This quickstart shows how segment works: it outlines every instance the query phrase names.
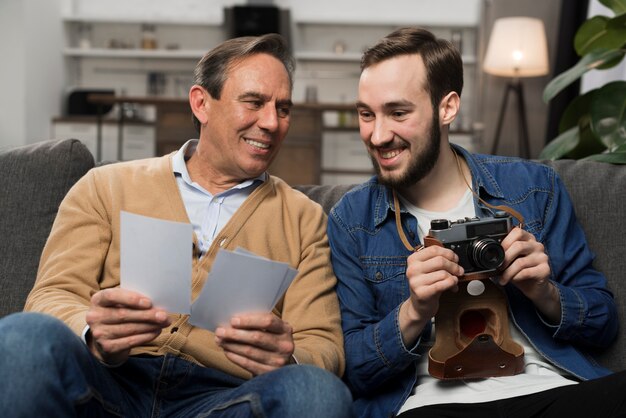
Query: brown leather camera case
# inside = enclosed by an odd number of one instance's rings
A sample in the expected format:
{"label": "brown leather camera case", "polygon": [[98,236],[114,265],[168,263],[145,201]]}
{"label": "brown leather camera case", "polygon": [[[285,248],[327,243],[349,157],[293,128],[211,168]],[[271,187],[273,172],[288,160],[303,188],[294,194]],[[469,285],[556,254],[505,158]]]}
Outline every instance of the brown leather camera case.
{"label": "brown leather camera case", "polygon": [[447,291],[441,296],[439,310],[435,317],[436,342],[429,352],[429,374],[440,379],[458,379],[481,378],[512,375],[520,373],[524,368],[523,348],[510,338],[507,301],[502,289],[488,279],[482,279],[485,289],[481,295],[473,296],[467,292],[467,286],[473,280],[466,278],[460,278],[458,292]]}

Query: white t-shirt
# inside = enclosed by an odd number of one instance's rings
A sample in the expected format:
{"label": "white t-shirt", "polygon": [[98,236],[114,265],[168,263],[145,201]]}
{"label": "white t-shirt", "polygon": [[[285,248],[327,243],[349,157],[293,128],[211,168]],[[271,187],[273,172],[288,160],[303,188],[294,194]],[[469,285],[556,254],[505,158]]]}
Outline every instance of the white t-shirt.
{"label": "white t-shirt", "polygon": [[[522,373],[512,376],[465,380],[440,380],[431,376],[428,372],[428,352],[434,344],[435,332],[431,333],[431,341],[422,340],[419,349],[421,355],[417,363],[417,382],[412,392],[398,413],[428,405],[448,403],[477,403],[486,402],[526,395],[543,391],[558,387],[577,383],[576,381],[568,379],[566,373],[557,368],[545,360],[531,345],[529,340],[509,321],[511,337],[524,348],[524,357],[525,365]],[[469,188],[455,207],[445,212],[438,212],[426,211],[411,204],[399,195],[399,198],[410,213],[418,219],[418,233],[421,241],[430,229],[430,221],[434,219],[447,219],[453,221],[467,217],[475,217],[475,210],[471,192]]]}

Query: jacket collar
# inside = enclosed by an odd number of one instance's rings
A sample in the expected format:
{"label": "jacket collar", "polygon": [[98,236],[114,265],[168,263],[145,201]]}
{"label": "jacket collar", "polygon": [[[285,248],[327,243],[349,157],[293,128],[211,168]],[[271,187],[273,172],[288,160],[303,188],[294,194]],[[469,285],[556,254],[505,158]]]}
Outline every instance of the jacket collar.
{"label": "jacket collar", "polygon": [[473,154],[461,147],[455,144],[451,144],[454,150],[461,155],[462,155],[469,167],[472,177],[472,189],[478,193],[482,198],[486,197],[485,195],[497,198],[504,198],[504,195],[494,176],[487,168],[481,155],[477,154]]}

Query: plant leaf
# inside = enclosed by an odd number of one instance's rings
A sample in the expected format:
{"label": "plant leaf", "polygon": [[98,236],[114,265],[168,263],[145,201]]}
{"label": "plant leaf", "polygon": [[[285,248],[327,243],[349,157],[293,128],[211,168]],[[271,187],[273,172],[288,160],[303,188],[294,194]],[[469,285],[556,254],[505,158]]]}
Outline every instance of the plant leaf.
{"label": "plant leaf", "polygon": [[577,125],[576,127],[571,128],[564,132],[548,143],[540,153],[539,158],[540,159],[556,160],[565,156],[579,144],[579,129]]}
{"label": "plant leaf", "polygon": [[576,145],[566,156],[566,158],[579,159],[595,154],[603,152],[607,149],[597,136],[593,132],[591,129],[589,116],[584,116],[579,122],[579,127],[578,140]]}
{"label": "plant leaf", "polygon": [[609,49],[615,47],[603,45],[604,41],[608,32],[607,27],[608,17],[604,16],[594,16],[583,23],[577,31],[574,38],[574,47],[578,55],[582,57],[596,47],[603,47]]}
{"label": "plant leaf", "polygon": [[610,19],[605,16],[595,16],[584,22],[577,32],[574,39],[574,46],[579,56],[583,56],[595,49],[601,48],[610,49],[620,49],[626,42],[626,14]]}
{"label": "plant leaf", "polygon": [[583,160],[589,160],[602,162],[614,164],[626,164],[626,151],[619,152],[615,152],[596,154],[588,156]]}
{"label": "plant leaf", "polygon": [[578,63],[572,67],[551,80],[545,88],[543,94],[543,101],[547,102],[556,96],[562,90],[576,80],[585,73],[617,58],[621,59],[624,55],[624,51],[618,50],[613,50],[597,49],[582,57]]}
{"label": "plant leaf", "polygon": [[578,96],[571,101],[563,113],[560,120],[559,127],[559,133],[563,132],[572,127],[579,125],[580,120],[584,117],[589,118],[589,114],[592,97],[599,89],[593,89],[584,94],[585,95]]}
{"label": "plant leaf", "polygon": [[615,81],[605,85],[597,91],[592,98],[590,108],[591,128],[594,133],[611,152],[618,147],[626,143],[626,81]]}
{"label": "plant leaf", "polygon": [[626,0],[599,0],[601,4],[602,4],[613,11],[616,15],[623,14],[621,13],[626,13]]}

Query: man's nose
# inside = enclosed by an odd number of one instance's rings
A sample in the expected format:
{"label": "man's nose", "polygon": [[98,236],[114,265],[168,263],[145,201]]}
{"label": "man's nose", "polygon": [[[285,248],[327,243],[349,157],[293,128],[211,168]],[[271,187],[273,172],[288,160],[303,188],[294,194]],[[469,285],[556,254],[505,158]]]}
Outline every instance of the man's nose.
{"label": "man's nose", "polygon": [[272,132],[276,130],[278,126],[278,112],[276,108],[272,106],[265,105],[261,111],[260,110],[258,124],[260,128],[268,131]]}
{"label": "man's nose", "polygon": [[387,122],[383,118],[379,118],[375,120],[370,138],[370,141],[373,146],[379,147],[384,145],[392,141],[394,136]]}

